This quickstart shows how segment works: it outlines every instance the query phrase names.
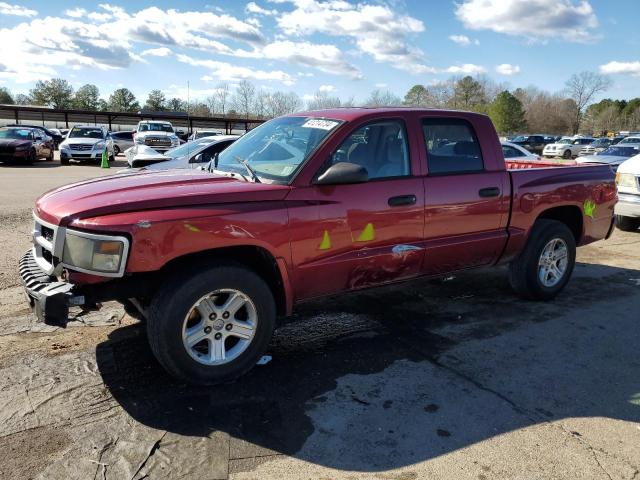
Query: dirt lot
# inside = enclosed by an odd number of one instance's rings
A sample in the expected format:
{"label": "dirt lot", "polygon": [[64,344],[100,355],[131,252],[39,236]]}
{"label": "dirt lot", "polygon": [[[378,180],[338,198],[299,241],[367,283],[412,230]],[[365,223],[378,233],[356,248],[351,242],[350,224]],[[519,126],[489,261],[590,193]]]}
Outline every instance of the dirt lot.
{"label": "dirt lot", "polygon": [[612,239],[579,250],[577,271],[565,292],[551,304],[518,301],[507,287],[504,270],[474,271],[446,281],[423,281],[306,304],[276,332],[269,353],[274,359],[233,384],[212,388],[192,388],[175,382],[160,369],[147,347],[144,326],[125,315],[117,305],[107,305],[103,311],[77,317],[65,331],[34,323],[23,297],[16,271],[17,258],[29,246],[30,210],[36,195],[59,184],[114,172],[91,166],[60,167],[57,162],[25,168],[0,166],[0,324],[0,479],[140,479],[144,478],[251,479],[337,478],[396,479],[640,479],[640,249],[640,233],[616,232]]}

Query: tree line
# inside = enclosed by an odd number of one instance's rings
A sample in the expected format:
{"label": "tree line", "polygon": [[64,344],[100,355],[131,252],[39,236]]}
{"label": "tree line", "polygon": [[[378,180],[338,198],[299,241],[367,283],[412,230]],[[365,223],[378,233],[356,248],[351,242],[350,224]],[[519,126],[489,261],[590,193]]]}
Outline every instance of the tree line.
{"label": "tree line", "polygon": [[[567,80],[564,90],[558,93],[550,93],[533,87],[509,89],[507,85],[496,83],[484,75],[453,77],[447,80],[427,85],[416,84],[401,98],[389,91],[380,89],[372,91],[361,106],[377,107],[384,106],[404,106],[459,109],[479,112],[490,115],[500,135],[524,132],[558,134],[581,133],[603,133],[607,131],[640,130],[640,97],[628,101],[607,99],[594,103],[595,98],[611,86],[607,77],[591,72],[583,72],[572,76]],[[344,99],[325,91],[319,91],[305,103],[296,93],[261,89],[243,79],[232,92],[229,84],[221,83],[205,98],[188,102],[176,97],[168,98],[163,91],[157,89],[150,91],[143,105],[128,88],[118,88],[104,99],[96,85],[86,84],[76,90],[64,79],[55,78],[50,80],[38,81],[28,95],[20,94],[13,95],[4,87],[0,87],[0,104],[41,105],[61,109],[75,109],[93,111],[137,112],[141,110],[156,111],[187,112],[194,116],[229,116],[266,119],[306,109],[311,110],[356,106],[354,98]]]}

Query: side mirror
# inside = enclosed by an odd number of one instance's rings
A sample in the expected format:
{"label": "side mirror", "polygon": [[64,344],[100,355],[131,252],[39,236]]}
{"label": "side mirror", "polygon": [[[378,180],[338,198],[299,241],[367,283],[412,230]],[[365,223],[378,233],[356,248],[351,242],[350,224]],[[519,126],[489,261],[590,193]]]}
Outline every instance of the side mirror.
{"label": "side mirror", "polygon": [[317,179],[314,183],[317,185],[329,185],[346,184],[365,183],[369,179],[367,170],[363,167],[354,163],[344,162],[340,162],[331,166],[321,175]]}

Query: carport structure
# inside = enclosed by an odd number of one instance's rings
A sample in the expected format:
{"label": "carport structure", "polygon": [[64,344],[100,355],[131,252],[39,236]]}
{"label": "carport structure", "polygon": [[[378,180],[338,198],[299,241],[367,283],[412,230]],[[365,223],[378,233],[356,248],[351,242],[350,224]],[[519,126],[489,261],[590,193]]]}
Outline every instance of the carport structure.
{"label": "carport structure", "polygon": [[45,107],[9,105],[0,105],[0,124],[9,123],[39,123],[51,127],[68,128],[75,124],[91,124],[108,126],[109,130],[113,130],[113,125],[128,125],[135,126],[140,120],[163,120],[171,122],[174,127],[186,129],[190,135],[195,128],[207,128],[224,129],[225,134],[230,134],[235,131],[247,131],[265,121],[260,119],[252,119],[232,118],[227,116],[215,117],[191,116],[184,112],[151,112],[147,111],[135,112],[118,112],[63,109],[56,109]]}

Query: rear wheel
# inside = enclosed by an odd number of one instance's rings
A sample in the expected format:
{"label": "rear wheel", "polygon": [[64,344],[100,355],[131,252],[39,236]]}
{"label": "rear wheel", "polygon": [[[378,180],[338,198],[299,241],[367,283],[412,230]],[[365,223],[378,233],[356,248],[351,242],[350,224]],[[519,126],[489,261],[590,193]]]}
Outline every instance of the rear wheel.
{"label": "rear wheel", "polygon": [[240,265],[228,264],[188,270],[179,275],[174,275],[156,294],[150,305],[147,331],[152,351],[163,367],[171,374],[179,379],[195,384],[209,385],[229,381],[245,373],[253,367],[266,350],[274,328],[276,311],[274,298],[266,282],[254,272]]}
{"label": "rear wheel", "polygon": [[565,287],[571,276],[575,263],[576,246],[573,234],[565,224],[554,220],[541,219],[535,222],[526,245],[518,258],[511,263],[509,273],[509,281],[515,292],[524,298],[535,300],[548,300],[553,298]]}
{"label": "rear wheel", "polygon": [[640,228],[640,218],[630,217],[619,215],[615,215],[615,221],[617,228],[623,231],[634,231]]}
{"label": "rear wheel", "polygon": [[570,159],[572,158],[572,154],[571,150],[565,150],[562,157],[564,159]]}

